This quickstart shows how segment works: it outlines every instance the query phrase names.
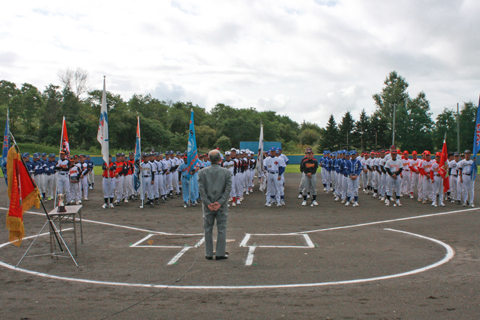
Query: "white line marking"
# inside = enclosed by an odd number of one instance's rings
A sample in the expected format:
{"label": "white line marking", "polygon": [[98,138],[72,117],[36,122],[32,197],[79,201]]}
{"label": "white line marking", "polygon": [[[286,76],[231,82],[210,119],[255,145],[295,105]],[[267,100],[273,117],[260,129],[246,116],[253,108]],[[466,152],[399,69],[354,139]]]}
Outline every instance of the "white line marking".
{"label": "white line marking", "polygon": [[247,233],[242,241],[239,246],[241,247],[245,247],[248,242],[250,238],[250,236],[252,235]]}
{"label": "white line marking", "polygon": [[273,245],[258,245],[255,247],[264,248],[311,248],[308,246],[287,246],[277,245],[279,246]]}
{"label": "white line marking", "polygon": [[[134,247],[137,248],[168,248],[166,249],[171,248],[184,248],[184,246],[164,246],[148,245],[138,245]],[[131,247],[133,247],[132,245]]]}
{"label": "white line marking", "polygon": [[250,245],[249,250],[246,261],[246,266],[251,266],[253,262],[254,256],[254,252],[256,247],[255,246],[251,246]]}
{"label": "white line marking", "polygon": [[[84,219],[82,217],[82,222],[94,223],[95,224],[110,226],[115,227],[122,228],[139,231],[164,235],[171,235],[190,236],[203,236],[203,233],[189,234],[174,233],[170,233],[139,228],[121,225],[92,220]],[[30,211],[25,211],[25,213],[27,213],[37,215],[45,215],[45,213],[42,213]],[[0,210],[6,210],[8,211],[9,209],[4,207],[0,207]]]}
{"label": "white line marking", "polygon": [[313,243],[308,235],[309,234],[303,234],[304,237],[308,246],[311,248],[314,248],[315,247]]}
{"label": "white line marking", "polygon": [[[198,290],[217,290],[252,289],[268,289],[289,288],[312,287],[349,284],[362,283],[383,280],[407,276],[423,272],[435,268],[444,264],[451,260],[454,255],[454,250],[447,244],[439,240],[416,234],[398,230],[390,229],[385,229],[385,230],[402,233],[428,240],[443,246],[447,252],[443,259],[433,264],[417,269],[401,273],[391,275],[368,278],[350,280],[314,283],[292,284],[270,285],[244,286],[171,286],[159,284],[126,283],[80,279],[57,276],[15,267],[0,261],[0,266],[13,270],[22,272],[33,275],[54,279],[72,281],[82,283],[108,285],[134,287],[163,288],[187,290],[185,289]],[[9,242],[0,245],[1,248],[9,244]]]}
{"label": "white line marking", "polygon": [[131,245],[131,247],[135,247],[139,244],[145,241],[154,235],[155,234],[150,234],[148,235],[135,243]]}
{"label": "white line marking", "polygon": [[170,260],[167,265],[171,265],[175,263],[176,263],[177,260],[182,256],[183,256],[184,253],[188,251],[191,247],[185,247]]}

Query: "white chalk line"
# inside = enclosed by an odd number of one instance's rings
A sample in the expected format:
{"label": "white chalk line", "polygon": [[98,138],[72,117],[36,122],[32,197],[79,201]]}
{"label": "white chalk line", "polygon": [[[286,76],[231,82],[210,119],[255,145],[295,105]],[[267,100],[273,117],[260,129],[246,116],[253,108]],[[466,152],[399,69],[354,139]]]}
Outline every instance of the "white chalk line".
{"label": "white chalk line", "polygon": [[191,246],[186,246],[175,256],[170,261],[167,265],[172,265],[176,263],[188,250],[195,247],[197,248],[202,245],[205,239],[206,238],[201,238],[193,247]]}
{"label": "white chalk line", "polygon": [[[103,225],[115,227],[122,228],[139,231],[152,233],[164,235],[170,235],[189,236],[203,236],[203,233],[192,234],[170,233],[139,228],[121,225],[104,222],[85,219],[82,218],[82,222],[86,222],[91,223]],[[30,211],[26,211],[26,213],[37,215],[45,215],[45,213],[42,213]],[[0,210],[6,210],[8,211],[9,209],[4,207],[0,207]]]}
{"label": "white chalk line", "polygon": [[[13,270],[18,271],[37,276],[60,280],[72,281],[82,283],[134,287],[163,288],[173,289],[210,290],[225,290],[248,289],[270,289],[289,288],[312,287],[338,285],[353,284],[377,281],[402,277],[417,274],[440,266],[451,260],[454,256],[454,250],[447,244],[439,240],[424,236],[404,231],[387,228],[383,230],[402,233],[434,242],[444,247],[447,251],[444,258],[437,262],[427,266],[413,270],[396,274],[376,277],[359,279],[325,282],[312,283],[294,284],[266,285],[220,286],[171,286],[159,284],[126,283],[105,281],[101,281],[57,276],[15,267],[0,261],[0,266]],[[0,245],[1,248],[11,243],[8,242]],[[35,236],[25,238],[30,238]]]}

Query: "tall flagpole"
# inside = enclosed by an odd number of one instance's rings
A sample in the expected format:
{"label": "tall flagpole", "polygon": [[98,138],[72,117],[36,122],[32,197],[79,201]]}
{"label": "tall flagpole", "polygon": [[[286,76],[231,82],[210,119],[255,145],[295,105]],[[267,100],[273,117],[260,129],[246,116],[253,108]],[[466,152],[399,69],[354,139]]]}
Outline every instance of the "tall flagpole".
{"label": "tall flagpole", "polygon": [[[143,195],[143,199],[145,196],[143,188],[143,175],[141,171],[141,165],[139,166],[140,172],[139,171],[140,185],[140,194]],[[140,157],[139,161],[141,161],[141,144],[140,125],[140,119],[138,115],[137,120],[138,127],[139,145]],[[144,200],[142,200],[142,208],[144,205]],[[153,172],[152,173],[153,175]]]}
{"label": "tall flagpole", "polygon": [[[62,150],[63,140],[63,136],[65,121],[65,116],[63,116],[62,121],[61,138],[60,142],[59,157],[60,159],[60,154]],[[55,174],[55,190],[54,203],[54,207],[57,206],[56,199],[57,199],[58,187],[57,183],[58,181],[58,177],[56,172]],[[66,200],[66,194],[65,196],[65,202]]]}

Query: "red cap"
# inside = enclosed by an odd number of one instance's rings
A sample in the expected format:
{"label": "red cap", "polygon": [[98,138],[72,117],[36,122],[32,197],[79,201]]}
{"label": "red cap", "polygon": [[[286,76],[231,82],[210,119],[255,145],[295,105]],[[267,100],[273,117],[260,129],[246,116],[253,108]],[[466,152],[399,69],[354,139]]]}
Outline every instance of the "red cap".
{"label": "red cap", "polygon": [[426,150],[424,152],[425,155],[430,155],[430,151]]}
{"label": "red cap", "polygon": [[417,151],[413,151],[412,154],[413,155],[417,155]]}
{"label": "red cap", "polygon": [[409,154],[407,150],[406,149],[403,153],[404,155],[408,155]]}
{"label": "red cap", "polygon": [[438,152],[434,155],[440,157],[441,157],[441,152]]}

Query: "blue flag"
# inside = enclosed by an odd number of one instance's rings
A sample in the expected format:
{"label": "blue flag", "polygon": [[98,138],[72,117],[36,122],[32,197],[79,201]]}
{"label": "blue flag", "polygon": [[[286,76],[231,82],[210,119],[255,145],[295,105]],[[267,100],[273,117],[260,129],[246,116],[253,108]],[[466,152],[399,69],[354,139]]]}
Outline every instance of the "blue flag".
{"label": "blue flag", "polygon": [[191,113],[191,118],[189,128],[188,146],[187,153],[187,161],[188,171],[190,172],[195,169],[195,166],[198,162],[197,148],[196,141],[194,123],[194,113],[192,108]]}
{"label": "blue flag", "polygon": [[141,187],[140,172],[141,151],[140,125],[139,116],[137,119],[137,129],[136,138],[135,155],[134,162],[135,166],[134,177],[134,187],[135,191],[139,191],[137,190]]}
{"label": "blue flag", "polygon": [[478,153],[480,150],[480,97],[479,99],[479,104],[477,108],[477,113],[475,129],[474,140],[473,148],[472,153],[472,160],[474,160],[472,166],[472,176],[473,180],[475,180],[477,173],[477,168],[476,157]]}
{"label": "blue flag", "polygon": [[8,152],[11,146],[10,136],[9,133],[9,119],[8,114],[7,112],[7,117],[3,142],[1,168],[4,175],[5,181],[8,187],[7,171],[6,167],[7,161]]}

